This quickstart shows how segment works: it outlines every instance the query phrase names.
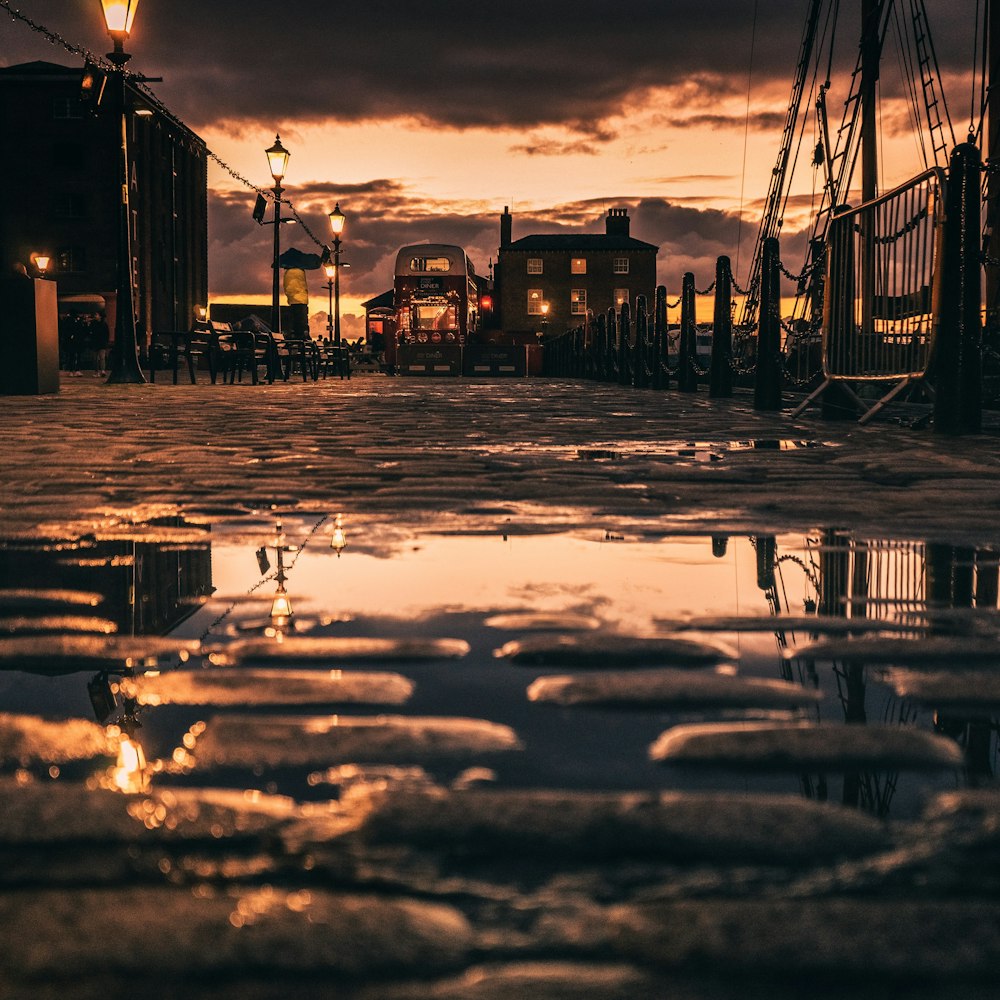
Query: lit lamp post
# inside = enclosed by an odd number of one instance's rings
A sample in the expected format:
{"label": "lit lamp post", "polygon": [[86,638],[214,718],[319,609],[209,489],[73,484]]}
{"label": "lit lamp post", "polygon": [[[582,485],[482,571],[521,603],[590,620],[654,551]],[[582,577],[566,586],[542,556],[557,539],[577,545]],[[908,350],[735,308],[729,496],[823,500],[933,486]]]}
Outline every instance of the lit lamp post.
{"label": "lit lamp post", "polygon": [[547,301],[541,304],[541,312],[542,318],[541,320],[542,332],[543,339],[547,333],[548,316],[550,305]]}
{"label": "lit lamp post", "polygon": [[116,311],[113,358],[107,384],[146,383],[140,364],[135,322],[132,280],[131,222],[129,195],[130,190],[125,65],[131,57],[123,48],[125,40],[129,37],[139,0],[101,0],[107,31],[113,42],[113,51],[106,56],[115,67],[112,77],[116,124],[120,131],[120,149],[118,172],[120,185],[118,239]]}
{"label": "lit lamp post", "polygon": [[332,262],[324,263],[324,272],[327,278],[328,294],[328,322],[327,327],[328,341],[333,339],[334,322],[333,311],[334,280],[338,268]]}
{"label": "lit lamp post", "polygon": [[36,253],[32,255],[33,262],[41,278],[45,278],[51,259],[49,255]]}
{"label": "lit lamp post", "polygon": [[275,143],[266,150],[270,171],[275,182],[273,190],[274,196],[273,275],[271,329],[275,332],[280,332],[281,328],[279,297],[279,283],[280,230],[281,218],[280,209],[282,189],[281,182],[284,176],[290,154],[281,144],[279,135],[276,135]]}
{"label": "lit lamp post", "polygon": [[338,201],[333,212],[329,213],[331,228],[334,238],[333,242],[334,320],[334,342],[339,345],[341,341],[339,290],[339,277],[341,246],[340,235],[343,231],[346,220],[345,216],[340,210]]}

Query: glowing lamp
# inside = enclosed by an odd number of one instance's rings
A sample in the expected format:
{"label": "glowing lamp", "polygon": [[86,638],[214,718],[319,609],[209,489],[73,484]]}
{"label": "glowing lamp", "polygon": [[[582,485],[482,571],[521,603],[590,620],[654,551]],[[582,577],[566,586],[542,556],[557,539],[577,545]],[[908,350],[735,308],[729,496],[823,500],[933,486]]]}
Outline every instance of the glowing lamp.
{"label": "glowing lamp", "polygon": [[204,321],[207,317],[207,311],[206,307],[202,306],[197,306],[195,310],[196,318],[200,321]]}
{"label": "glowing lamp", "polygon": [[290,599],[281,583],[278,588],[273,598],[270,611],[270,616],[271,620],[275,626],[280,627],[286,626],[293,615],[293,611]]}
{"label": "glowing lamp", "polygon": [[276,182],[280,182],[284,176],[290,154],[288,150],[283,147],[280,141],[280,135],[276,135],[275,143],[270,147],[266,151],[272,176]]}
{"label": "glowing lamp", "polygon": [[130,35],[139,0],[101,0],[102,7],[108,33],[118,44],[119,38],[122,42]]}
{"label": "glowing lamp", "polygon": [[331,538],[331,548],[336,551],[338,557],[347,544],[346,534],[344,531],[342,523],[342,515],[338,514],[335,519],[335,523]]}
{"label": "glowing lamp", "polygon": [[550,306],[548,302],[543,302],[540,307],[543,317],[548,315],[549,310]]}
{"label": "glowing lamp", "polygon": [[484,311],[492,309],[493,302],[491,296],[481,296],[481,307]]}
{"label": "glowing lamp", "polygon": [[45,254],[34,254],[33,257],[34,263],[40,275],[44,277],[51,261],[50,256]]}
{"label": "glowing lamp", "polygon": [[328,263],[324,265],[324,272],[328,279],[332,279],[335,275],[336,271],[336,267],[333,263]]}
{"label": "glowing lamp", "polygon": [[337,203],[334,210],[329,215],[331,229],[335,237],[339,237],[343,231],[346,221],[346,217],[339,208],[339,203]]}

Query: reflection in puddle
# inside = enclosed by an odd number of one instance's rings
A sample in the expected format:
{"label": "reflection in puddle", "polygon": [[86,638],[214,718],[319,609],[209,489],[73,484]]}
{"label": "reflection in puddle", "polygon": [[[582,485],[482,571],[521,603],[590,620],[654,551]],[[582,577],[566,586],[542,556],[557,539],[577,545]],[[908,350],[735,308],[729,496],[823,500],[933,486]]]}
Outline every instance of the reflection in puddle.
{"label": "reflection in puddle", "polygon": [[[722,766],[759,775],[754,786],[911,816],[925,793],[954,783],[957,772],[913,776],[890,751],[900,726],[964,750],[964,779],[974,784],[995,773],[997,695],[990,686],[963,682],[950,698],[946,671],[997,662],[997,553],[915,541],[867,538],[830,528],[806,536],[638,535],[612,527],[513,534],[507,520],[494,534],[448,535],[386,531],[342,515],[279,518],[239,517],[193,528],[177,517],[162,525],[116,526],[97,536],[0,545],[0,616],[19,634],[0,640],[0,709],[75,719],[88,714],[102,725],[116,755],[110,785],[128,793],[198,771],[198,744],[251,784],[262,781],[261,767],[274,772],[261,787],[306,795],[315,768],[421,766],[432,780],[457,781],[455,769],[436,770],[447,729],[397,725],[385,756],[352,758],[359,743],[325,735],[340,705],[375,714],[390,704],[413,720],[464,720],[463,725],[497,727],[522,749],[515,762],[488,760],[489,780],[499,787],[674,788],[735,787]],[[775,777],[754,727],[770,719],[806,727],[828,753],[787,757],[792,777]],[[863,725],[885,752],[852,757],[829,725]],[[694,750],[662,754],[693,721],[701,727],[697,753],[716,762],[712,774],[689,768]],[[727,449],[815,447],[816,441],[728,442]],[[295,725],[273,713],[285,704],[305,713]],[[47,765],[53,757],[29,752],[19,763]],[[241,707],[257,714],[235,719],[225,714]],[[920,683],[905,673],[920,665]]]}
{"label": "reflection in puddle", "polygon": [[[0,544],[0,621],[24,623],[0,641],[0,885],[5,926],[31,940],[7,956],[34,955],[25,982],[54,954],[76,974],[142,990],[150,976],[192,983],[191,968],[234,995],[258,995],[230,978],[249,961],[309,993],[369,974],[378,980],[370,996],[383,996],[388,956],[411,982],[398,996],[473,996],[466,983],[436,991],[434,960],[450,975],[477,954],[509,962],[511,942],[566,955],[604,958],[609,920],[659,946],[690,925],[711,939],[732,940],[732,913],[748,912],[744,957],[826,904],[794,951],[806,955],[814,945],[838,968],[856,952],[896,974],[901,961],[859,945],[855,932],[894,943],[907,963],[944,931],[948,954],[976,955],[976,928],[993,935],[996,912],[964,913],[997,887],[982,856],[995,841],[998,806],[978,790],[997,772],[997,552],[823,530],[804,535],[655,535],[628,522],[541,532],[499,508],[495,529],[460,535],[410,532],[343,514],[221,517],[200,533],[118,525],[106,536]],[[593,966],[567,960],[559,996],[660,996],[676,987],[628,980],[627,989],[603,992]],[[159,946],[154,959],[100,946],[138,926]],[[517,971],[509,995],[553,996],[550,971],[538,965],[533,986]],[[773,921],[745,904],[788,907]],[[917,897],[927,906],[903,920],[898,908]],[[687,908],[675,918],[655,916],[677,902]],[[882,924],[869,935],[873,905]]]}

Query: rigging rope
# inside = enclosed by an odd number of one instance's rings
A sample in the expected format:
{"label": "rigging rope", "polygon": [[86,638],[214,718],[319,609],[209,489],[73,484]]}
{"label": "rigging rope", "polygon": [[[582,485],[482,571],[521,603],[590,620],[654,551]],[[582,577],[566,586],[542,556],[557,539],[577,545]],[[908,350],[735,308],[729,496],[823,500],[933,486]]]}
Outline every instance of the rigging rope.
{"label": "rigging rope", "polygon": [[744,194],[745,186],[751,95],[752,76],[757,26],[758,6],[759,0],[755,0],[754,4],[748,73],[747,98],[741,179],[737,235],[736,258],[736,271],[739,272],[741,245],[741,235],[743,219]]}

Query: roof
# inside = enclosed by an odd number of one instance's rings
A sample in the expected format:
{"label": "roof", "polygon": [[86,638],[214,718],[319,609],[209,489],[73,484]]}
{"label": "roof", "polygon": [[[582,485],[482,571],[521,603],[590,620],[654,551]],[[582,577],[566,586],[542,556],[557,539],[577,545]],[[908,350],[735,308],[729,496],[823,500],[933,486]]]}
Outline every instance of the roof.
{"label": "roof", "polygon": [[0,77],[10,78],[53,79],[66,79],[74,77],[79,78],[83,67],[70,67],[46,61],[33,61],[0,68]]}
{"label": "roof", "polygon": [[371,310],[377,308],[392,308],[394,304],[394,294],[392,288],[378,295],[363,302],[361,306],[367,310]]}
{"label": "roof", "polygon": [[599,234],[554,234],[548,235],[540,234],[523,237],[501,248],[501,253],[509,251],[570,251],[574,250],[589,251],[601,250],[610,251],[658,251],[658,246],[627,236]]}

